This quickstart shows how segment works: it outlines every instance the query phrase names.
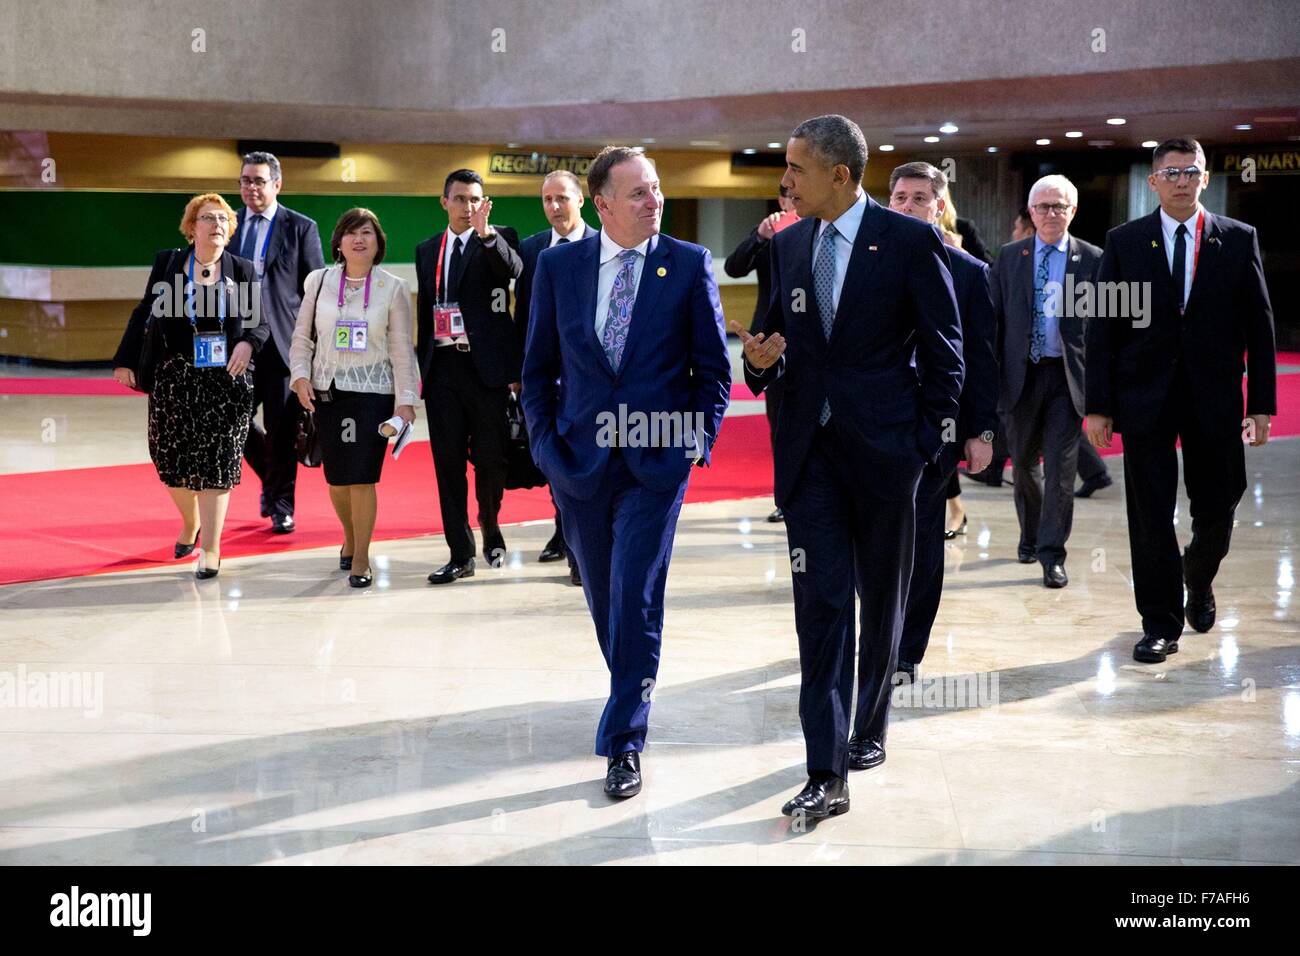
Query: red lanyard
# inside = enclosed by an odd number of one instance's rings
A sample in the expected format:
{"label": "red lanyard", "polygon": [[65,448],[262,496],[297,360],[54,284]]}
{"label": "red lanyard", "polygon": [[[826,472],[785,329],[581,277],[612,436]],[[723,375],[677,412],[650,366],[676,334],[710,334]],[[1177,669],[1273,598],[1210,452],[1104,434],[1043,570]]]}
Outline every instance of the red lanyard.
{"label": "red lanyard", "polygon": [[[344,305],[344,296],[346,280],[346,265],[344,265],[341,270],[339,291],[338,298],[338,306],[340,313]],[[372,270],[368,270],[365,280],[363,304],[363,317],[368,308],[371,285]]]}
{"label": "red lanyard", "polygon": [[[439,292],[441,285],[441,276],[449,228],[444,231],[441,239],[435,273],[435,303],[438,303]],[[445,290],[442,290],[443,295],[442,300],[445,305],[447,300]]]}
{"label": "red lanyard", "polygon": [[1204,213],[1202,209],[1198,214],[1196,228],[1196,232],[1194,246],[1193,271],[1192,275],[1194,280],[1201,247]]}

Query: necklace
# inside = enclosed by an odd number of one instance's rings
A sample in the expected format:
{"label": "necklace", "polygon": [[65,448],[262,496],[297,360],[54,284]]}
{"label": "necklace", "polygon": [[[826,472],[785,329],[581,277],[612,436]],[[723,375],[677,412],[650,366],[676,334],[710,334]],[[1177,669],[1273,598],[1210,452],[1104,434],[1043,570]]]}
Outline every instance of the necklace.
{"label": "necklace", "polygon": [[219,261],[220,257],[219,255],[210,262],[206,263],[199,262],[199,265],[203,267],[201,273],[202,277],[207,278],[211,276],[211,268]]}

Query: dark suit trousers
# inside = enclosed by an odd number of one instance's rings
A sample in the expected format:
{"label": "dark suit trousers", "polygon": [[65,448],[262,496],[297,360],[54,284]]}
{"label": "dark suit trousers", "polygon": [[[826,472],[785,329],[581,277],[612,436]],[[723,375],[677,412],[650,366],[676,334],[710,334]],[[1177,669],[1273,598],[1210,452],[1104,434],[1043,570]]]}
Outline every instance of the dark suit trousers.
{"label": "dark suit trousers", "polygon": [[301,405],[289,387],[289,372],[280,355],[274,341],[268,341],[255,358],[253,373],[255,402],[261,405],[264,426],[253,424],[246,440],[244,454],[250,466],[261,480],[264,505],[273,515],[292,515],[294,511],[297,467],[296,443]]}
{"label": "dark suit trousers", "polygon": [[569,548],[566,542],[562,515],[552,489],[551,498],[555,511],[555,531],[548,542],[547,547],[554,546],[564,549],[570,570],[577,568],[576,559],[571,548]]}
{"label": "dark suit trousers", "polygon": [[610,672],[610,692],[596,732],[595,753],[604,756],[644,749],[653,687],[657,679],[664,614],[664,595],[675,530],[687,483],[685,476],[676,491],[663,492],[644,487],[631,473],[622,454],[615,449],[594,496],[576,500],[557,488],[552,491],[563,516],[566,543],[575,555],[601,650]]}
{"label": "dark suit trousers", "polygon": [[1108,469],[1096,448],[1088,440],[1085,434],[1081,431],[1080,436],[1077,469],[1078,477],[1083,481],[1087,481],[1093,478],[1108,474]]}
{"label": "dark suit trousers", "polygon": [[466,469],[468,461],[474,464],[479,524],[483,534],[484,555],[505,546],[498,524],[507,467],[508,424],[507,420],[508,386],[484,386],[479,378],[470,355],[453,347],[434,348],[431,379],[425,397],[444,534],[454,563],[464,563],[476,555],[476,542],[469,525],[467,502],[468,488]]}
{"label": "dark suit trousers", "polygon": [[779,379],[764,390],[766,415],[769,427],[769,437],[775,460],[777,424],[779,416],[784,388],[784,382]]}
{"label": "dark suit trousers", "polygon": [[[883,742],[915,544],[914,498],[922,467],[918,456],[901,499],[884,496],[844,459],[833,417],[825,428],[817,427],[803,471],[784,504],[792,567],[793,590],[801,669],[799,712],[806,745],[807,770],[810,776],[831,773],[846,779],[850,719],[854,705],[855,624],[860,624],[861,636],[858,656],[855,734]],[[855,591],[860,607],[860,621],[854,619]]]}
{"label": "dark suit trousers", "polygon": [[940,602],[944,576],[944,532],[950,481],[956,476],[958,463],[963,451],[962,446],[951,443],[945,446],[937,462],[926,466],[922,474],[916,495],[916,537],[912,574],[907,596],[905,616],[898,656],[900,660],[916,664],[922,662]]}
{"label": "dark suit trousers", "polygon": [[[1146,633],[1169,640],[1177,639],[1184,625],[1184,585],[1199,590],[1210,586],[1229,548],[1235,509],[1247,486],[1239,422],[1228,419],[1215,428],[1190,420],[1191,399],[1185,384],[1176,387],[1154,431],[1140,434],[1123,433],[1125,489],[1135,599]],[[1177,500],[1178,466],[1176,443],[1181,438],[1184,482],[1190,502],[1191,540],[1181,558],[1173,520]]]}
{"label": "dark suit trousers", "polygon": [[[1020,528],[1020,548],[1036,549],[1038,560],[1045,564],[1065,562],[1066,542],[1071,531],[1074,499],[1073,495],[1082,420],[1075,409],[1069,392],[1063,360],[1045,359],[1037,365],[1028,363],[1023,391],[1007,418],[1009,427],[1008,440],[1013,462],[1014,497]],[[1043,478],[1035,474],[1040,454],[1043,460]]]}

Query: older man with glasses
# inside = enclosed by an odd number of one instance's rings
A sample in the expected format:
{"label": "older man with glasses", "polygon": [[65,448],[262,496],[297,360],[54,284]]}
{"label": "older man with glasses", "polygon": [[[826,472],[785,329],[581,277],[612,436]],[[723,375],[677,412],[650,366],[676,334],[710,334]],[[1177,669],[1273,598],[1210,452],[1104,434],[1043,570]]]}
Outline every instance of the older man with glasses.
{"label": "older man with glasses", "polygon": [[[1065,570],[1066,544],[1071,528],[1080,432],[1084,409],[1084,320],[1059,307],[1066,297],[1058,292],[1072,275],[1074,285],[1094,281],[1102,249],[1070,235],[1068,230],[1077,210],[1078,190],[1065,176],[1047,175],[1033,184],[1027,200],[1035,229],[1034,236],[1004,245],[992,269],[991,288],[997,327],[997,352],[1001,367],[999,404],[1006,418],[1013,469],[1014,495],[1020,529],[1018,557],[1022,564],[1041,563],[1046,588],[1063,588],[1069,583]],[[1035,473],[1040,455],[1043,460],[1043,477]]]}

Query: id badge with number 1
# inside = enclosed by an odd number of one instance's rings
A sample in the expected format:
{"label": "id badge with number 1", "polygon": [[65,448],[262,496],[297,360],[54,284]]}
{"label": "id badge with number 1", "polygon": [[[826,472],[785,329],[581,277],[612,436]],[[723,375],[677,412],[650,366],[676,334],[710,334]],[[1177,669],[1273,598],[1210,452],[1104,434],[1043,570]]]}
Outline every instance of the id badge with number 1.
{"label": "id badge with number 1", "polygon": [[227,363],[227,342],[224,334],[195,334],[194,339],[194,364],[196,368],[208,368],[225,367]]}
{"label": "id badge with number 1", "polygon": [[463,317],[458,305],[454,303],[450,303],[434,307],[434,332],[436,338],[450,338],[465,335],[465,331]]}

